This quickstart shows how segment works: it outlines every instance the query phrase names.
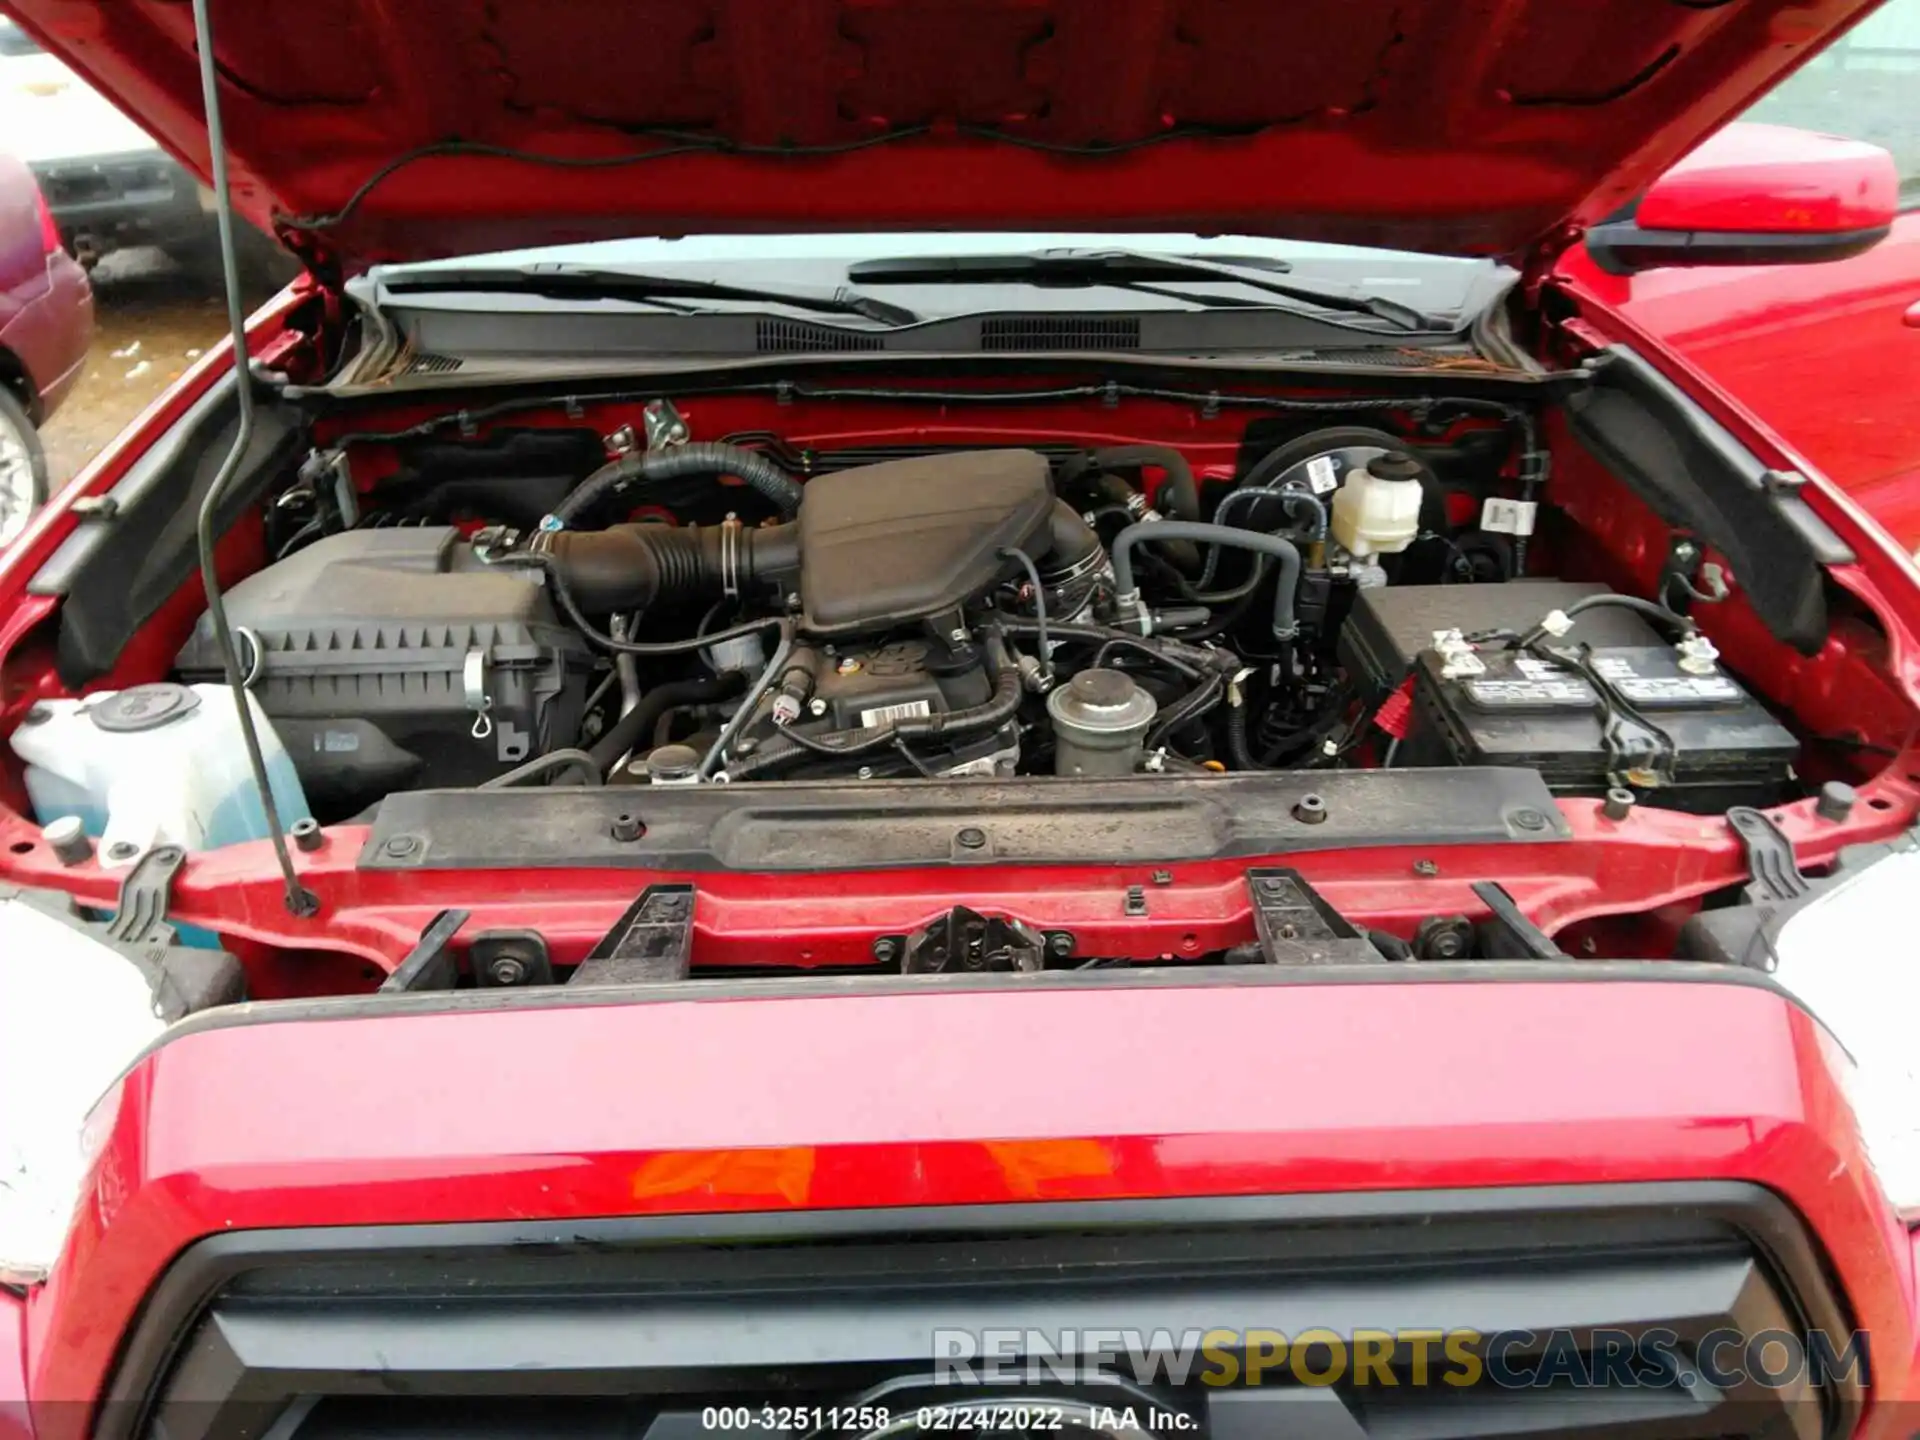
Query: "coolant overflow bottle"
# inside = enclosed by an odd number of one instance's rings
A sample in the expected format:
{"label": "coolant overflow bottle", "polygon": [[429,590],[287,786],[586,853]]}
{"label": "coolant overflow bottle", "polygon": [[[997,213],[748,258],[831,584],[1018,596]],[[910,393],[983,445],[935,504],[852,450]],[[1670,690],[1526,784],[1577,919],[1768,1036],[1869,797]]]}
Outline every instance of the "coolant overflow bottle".
{"label": "coolant overflow bottle", "polygon": [[1422,504],[1421,465],[1402,452],[1389,452],[1350,472],[1332,499],[1330,530],[1335,541],[1355,557],[1401,552],[1417,537]]}

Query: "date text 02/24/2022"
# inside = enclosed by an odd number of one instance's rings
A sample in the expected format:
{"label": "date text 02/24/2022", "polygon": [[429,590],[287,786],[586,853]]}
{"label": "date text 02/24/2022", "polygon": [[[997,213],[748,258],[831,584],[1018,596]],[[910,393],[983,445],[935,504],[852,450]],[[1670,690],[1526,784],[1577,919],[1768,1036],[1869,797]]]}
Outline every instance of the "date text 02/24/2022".
{"label": "date text 02/24/2022", "polygon": [[1027,1433],[1063,1431],[1069,1423],[1108,1433],[1131,1430],[1152,1433],[1177,1433],[1199,1428],[1196,1418],[1175,1409],[1143,1411],[1137,1406],[1068,1406],[1055,1402],[971,1401],[918,1407],[911,1415],[894,1416],[886,1407],[867,1405],[827,1406],[708,1406],[702,1411],[702,1428],[711,1431],[757,1431],[789,1434],[844,1433],[863,1435],[921,1432],[952,1433]]}

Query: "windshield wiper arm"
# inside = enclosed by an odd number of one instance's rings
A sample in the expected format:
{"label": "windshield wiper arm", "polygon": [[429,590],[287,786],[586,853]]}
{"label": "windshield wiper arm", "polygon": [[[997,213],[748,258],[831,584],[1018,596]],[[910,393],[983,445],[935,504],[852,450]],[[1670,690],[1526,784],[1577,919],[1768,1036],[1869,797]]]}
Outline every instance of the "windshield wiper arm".
{"label": "windshield wiper arm", "polygon": [[846,271],[850,280],[874,283],[970,285],[999,283],[1071,286],[1103,286],[1166,295],[1201,305],[1244,307],[1260,303],[1231,297],[1194,295],[1162,289],[1156,282],[1229,283],[1330,310],[1369,315],[1409,332],[1452,333],[1458,327],[1402,303],[1357,289],[1275,277],[1288,268],[1218,263],[1201,257],[1155,254],[1122,249],[1076,250],[1069,249],[1007,254],[906,257],[858,262]]}
{"label": "windshield wiper arm", "polygon": [[823,314],[856,315],[891,327],[915,324],[921,317],[910,309],[842,287],[836,289],[742,285],[693,277],[549,264],[525,266],[433,269],[381,277],[386,290],[395,293],[481,292],[527,294],[556,299],[583,298],[618,299],[652,304],[691,314],[694,308],[670,304],[674,299],[701,299],[767,303]]}

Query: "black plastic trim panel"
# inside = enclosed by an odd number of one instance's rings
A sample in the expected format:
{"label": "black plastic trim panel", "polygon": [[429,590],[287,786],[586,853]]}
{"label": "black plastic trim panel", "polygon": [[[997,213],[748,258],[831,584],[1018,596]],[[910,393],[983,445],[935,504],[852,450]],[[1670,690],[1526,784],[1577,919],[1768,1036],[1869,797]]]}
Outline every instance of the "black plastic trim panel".
{"label": "black plastic trim panel", "polygon": [[[238,390],[230,376],[218,383],[129,467],[125,475],[91,509],[29,583],[29,593],[63,595],[57,643],[57,670],[63,683],[75,689],[108,673],[129,641],[197,568],[196,522],[200,505],[226,457],[238,427]],[[289,470],[301,445],[301,418],[295,409],[263,399],[255,408],[253,433],[238,478],[223,495],[216,518],[216,533],[227,533],[254,503],[261,479]]]}
{"label": "black plastic trim panel", "polygon": [[1726,556],[1754,610],[1776,638],[1806,654],[1816,654],[1828,635],[1824,566],[1853,563],[1855,552],[1795,492],[1801,477],[1772,472],[1756,455],[1632,348],[1618,344],[1610,348],[1591,389],[1568,397],[1567,410],[1576,439],[1667,523],[1706,541]]}
{"label": "black plastic trim panel", "polygon": [[[790,871],[1006,863],[1115,864],[1204,860],[1364,846],[1556,842],[1571,836],[1539,774],[1521,769],[1437,769],[1094,780],[1036,778],[1007,783],[980,781],[797,783],[529,791],[481,790],[402,792],[380,804],[360,869],[610,867],[691,872],[714,870]],[[1312,824],[1295,817],[1294,806],[1309,793],[1322,797],[1324,819]],[[613,839],[614,819],[637,814],[646,828],[638,840]]]}
{"label": "black plastic trim panel", "polygon": [[[1490,1331],[1670,1327],[1684,1343],[1722,1325],[1847,1333],[1847,1317],[1812,1238],[1781,1199],[1753,1185],[1715,1182],[807,1212],[245,1232],[211,1237],[183,1252],[146,1299],[95,1423],[104,1440],[142,1433],[149,1420],[176,1440],[260,1434],[276,1414],[298,1435],[301,1397],[626,1396],[672,1404],[738,1384],[827,1385],[930,1358],[932,1328],[1271,1327],[1281,1330],[1464,1326]],[[1769,1433],[1801,1440],[1848,1433],[1861,1408],[1860,1387],[1842,1381],[1820,1396],[1682,1392],[1640,1397],[1611,1416],[1581,1405],[1583,1433],[1690,1436]],[[1483,1400],[1526,1433],[1559,1433],[1571,1417],[1542,1415],[1543,1395],[1495,1394]],[[1436,1434],[1452,1435],[1446,1396],[1431,1395]]]}

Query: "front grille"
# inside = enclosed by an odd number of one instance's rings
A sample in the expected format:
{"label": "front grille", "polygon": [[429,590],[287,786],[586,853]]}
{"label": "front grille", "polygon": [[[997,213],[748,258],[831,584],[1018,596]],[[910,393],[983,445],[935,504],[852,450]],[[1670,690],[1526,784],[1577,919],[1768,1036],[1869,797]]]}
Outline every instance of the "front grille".
{"label": "front grille", "polygon": [[1130,350],[1140,348],[1140,321],[1128,317],[1030,316],[987,318],[981,322],[979,342],[982,351],[1060,350],[1091,351]]}
{"label": "front grille", "polygon": [[[937,1355],[963,1355],[957,1336],[1033,1359],[1034,1381],[1007,1393],[1034,1403],[1121,1393],[1074,1363],[1095,1331],[1169,1339],[1124,1393],[1172,1417],[1189,1440],[1263,1440],[1301,1434],[1368,1440],[1474,1440],[1485,1435],[1647,1440],[1821,1440],[1849,1429],[1861,1396],[1852,1381],[1718,1390],[1698,1379],[1595,1391],[1570,1381],[1580,1364],[1591,1374],[1617,1339],[1671,1332],[1680,1357],[1712,1333],[1837,1330],[1840,1314],[1803,1232],[1780,1201],[1750,1186],[1697,1185],[1019,1206],[576,1222],[561,1227],[461,1226],[237,1234],[206,1241],[177,1263],[148,1302],[98,1429],[104,1435],[159,1432],[180,1440],[272,1433],[282,1437],[602,1434],[697,1440],[717,1412],[841,1408],[880,1388],[901,1411],[979,1397],[978,1388],[925,1386]],[[1211,1384],[1197,1355],[1176,1374],[1178,1337],[1214,1331],[1295,1336],[1316,1329],[1341,1337],[1387,1333],[1365,1378],[1331,1374],[1320,1351],[1302,1350],[1309,1384],[1282,1362],[1256,1387]],[[1409,1331],[1536,1335],[1505,1353],[1507,1370],[1557,1354],[1551,1375],[1523,1389],[1442,1383],[1439,1345],[1420,1363]],[[780,1431],[821,1428],[812,1413]]]}

